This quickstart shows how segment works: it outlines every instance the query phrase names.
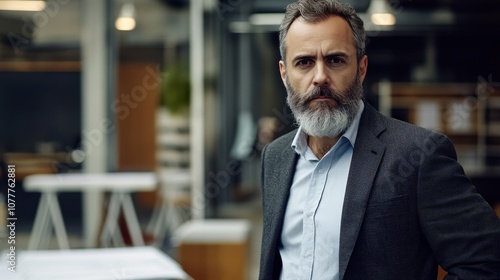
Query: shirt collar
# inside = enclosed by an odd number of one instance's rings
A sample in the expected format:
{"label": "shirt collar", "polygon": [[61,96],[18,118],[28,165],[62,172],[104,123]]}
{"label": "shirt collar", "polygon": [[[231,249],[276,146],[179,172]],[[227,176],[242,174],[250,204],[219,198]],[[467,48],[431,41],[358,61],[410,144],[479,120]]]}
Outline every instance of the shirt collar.
{"label": "shirt collar", "polygon": [[[346,138],[350,142],[352,147],[354,147],[358,132],[359,125],[362,113],[365,107],[364,102],[360,99],[360,105],[355,117],[352,123],[349,127],[340,138]],[[307,135],[300,126],[292,142],[291,147],[297,154],[303,155],[306,151],[308,147],[307,144]]]}

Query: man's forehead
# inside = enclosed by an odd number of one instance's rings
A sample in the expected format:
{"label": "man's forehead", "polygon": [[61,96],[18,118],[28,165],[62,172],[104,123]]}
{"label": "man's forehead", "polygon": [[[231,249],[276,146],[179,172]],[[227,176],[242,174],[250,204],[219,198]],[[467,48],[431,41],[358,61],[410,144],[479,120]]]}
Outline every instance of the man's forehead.
{"label": "man's forehead", "polygon": [[299,48],[303,49],[307,47],[312,48],[319,47],[317,43],[326,43],[332,47],[337,47],[347,49],[355,49],[355,43],[352,30],[346,20],[340,16],[333,15],[325,19],[317,22],[307,22],[304,18],[300,17],[295,20],[290,27],[287,34],[286,41],[287,47],[289,50]]}
{"label": "man's forehead", "polygon": [[332,34],[337,33],[347,33],[352,36],[352,30],[348,22],[342,17],[338,15],[333,14],[324,19],[317,21],[313,22],[307,21],[301,16],[295,19],[290,26],[287,35],[294,33],[302,31],[301,30],[307,34],[310,31],[316,31],[312,33],[318,32],[318,28],[322,27],[326,27]]}

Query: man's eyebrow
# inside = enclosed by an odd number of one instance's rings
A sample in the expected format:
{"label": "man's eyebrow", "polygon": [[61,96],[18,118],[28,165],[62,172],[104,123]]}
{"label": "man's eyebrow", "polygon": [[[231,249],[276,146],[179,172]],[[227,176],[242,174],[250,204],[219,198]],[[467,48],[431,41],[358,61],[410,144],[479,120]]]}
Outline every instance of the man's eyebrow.
{"label": "man's eyebrow", "polygon": [[340,52],[335,52],[327,54],[325,57],[346,57],[346,58],[350,56],[347,53],[339,51]]}
{"label": "man's eyebrow", "polygon": [[[301,60],[315,60],[317,56],[313,55],[303,54],[299,54],[292,59],[293,64],[294,63]],[[348,58],[349,56],[346,52],[338,51],[337,52],[327,53],[329,54],[325,55],[326,58],[335,57],[339,57]]]}
{"label": "man's eyebrow", "polygon": [[296,56],[292,59],[292,63],[293,61],[294,63],[301,60],[314,60],[315,58],[315,56],[314,55],[300,54]]}

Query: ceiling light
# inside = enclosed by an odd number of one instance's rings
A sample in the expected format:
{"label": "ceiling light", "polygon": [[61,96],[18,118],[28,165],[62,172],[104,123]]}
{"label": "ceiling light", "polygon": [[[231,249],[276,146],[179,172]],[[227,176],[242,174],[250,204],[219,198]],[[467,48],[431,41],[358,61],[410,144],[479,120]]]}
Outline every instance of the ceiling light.
{"label": "ceiling light", "polygon": [[122,7],[118,18],[116,19],[115,24],[116,29],[123,31],[129,31],[135,29],[136,23],[136,13],[135,6],[131,3],[127,3],[122,6]]}
{"label": "ceiling light", "polygon": [[255,13],[257,14],[252,14],[249,18],[249,22],[253,25],[275,25],[279,26],[283,20],[285,14],[281,13]]}
{"label": "ceiling light", "polygon": [[396,19],[391,8],[387,3],[385,0],[371,0],[371,1],[370,5],[368,9],[368,13],[373,24],[378,25],[384,25],[386,26],[395,25],[396,21]]}
{"label": "ceiling light", "polygon": [[371,17],[370,16],[372,22],[377,25],[395,25],[396,21],[396,20],[393,14],[389,13],[378,13],[376,14],[372,14]]}
{"label": "ceiling light", "polygon": [[44,1],[22,1],[16,0],[18,1],[0,1],[0,10],[19,11],[40,11],[44,10],[46,6],[46,2]]}

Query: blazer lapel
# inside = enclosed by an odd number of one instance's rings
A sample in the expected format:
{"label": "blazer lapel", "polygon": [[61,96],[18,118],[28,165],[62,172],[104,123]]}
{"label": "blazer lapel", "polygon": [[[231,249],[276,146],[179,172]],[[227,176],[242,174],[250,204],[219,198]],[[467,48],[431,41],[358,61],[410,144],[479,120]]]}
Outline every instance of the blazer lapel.
{"label": "blazer lapel", "polygon": [[339,279],[343,279],[350,258],[353,251],[364,216],[372,185],[374,179],[379,165],[385,149],[382,142],[377,137],[386,129],[379,119],[378,114],[375,109],[365,102],[365,108],[361,119],[350,168],[343,207],[340,237],[339,262]]}
{"label": "blazer lapel", "polygon": [[[263,170],[266,179],[263,193],[265,212],[263,230],[266,237],[262,241],[262,247],[261,272],[268,277],[275,278],[273,276],[279,275],[281,262],[279,258],[278,247],[282,229],[284,215],[286,207],[298,157],[294,150],[290,146],[295,134],[292,132],[285,138],[283,144],[268,146],[272,150],[265,153],[269,155],[265,160],[269,168]],[[281,149],[276,151],[273,149]]]}
{"label": "blazer lapel", "polygon": [[288,146],[283,151],[280,156],[276,158],[275,164],[281,168],[275,168],[278,172],[272,176],[273,180],[270,185],[273,193],[269,196],[274,198],[274,204],[269,205],[272,209],[271,213],[273,213],[272,222],[272,229],[273,231],[272,236],[278,239],[281,233],[284,215],[288,199],[298,157],[298,155]]}

